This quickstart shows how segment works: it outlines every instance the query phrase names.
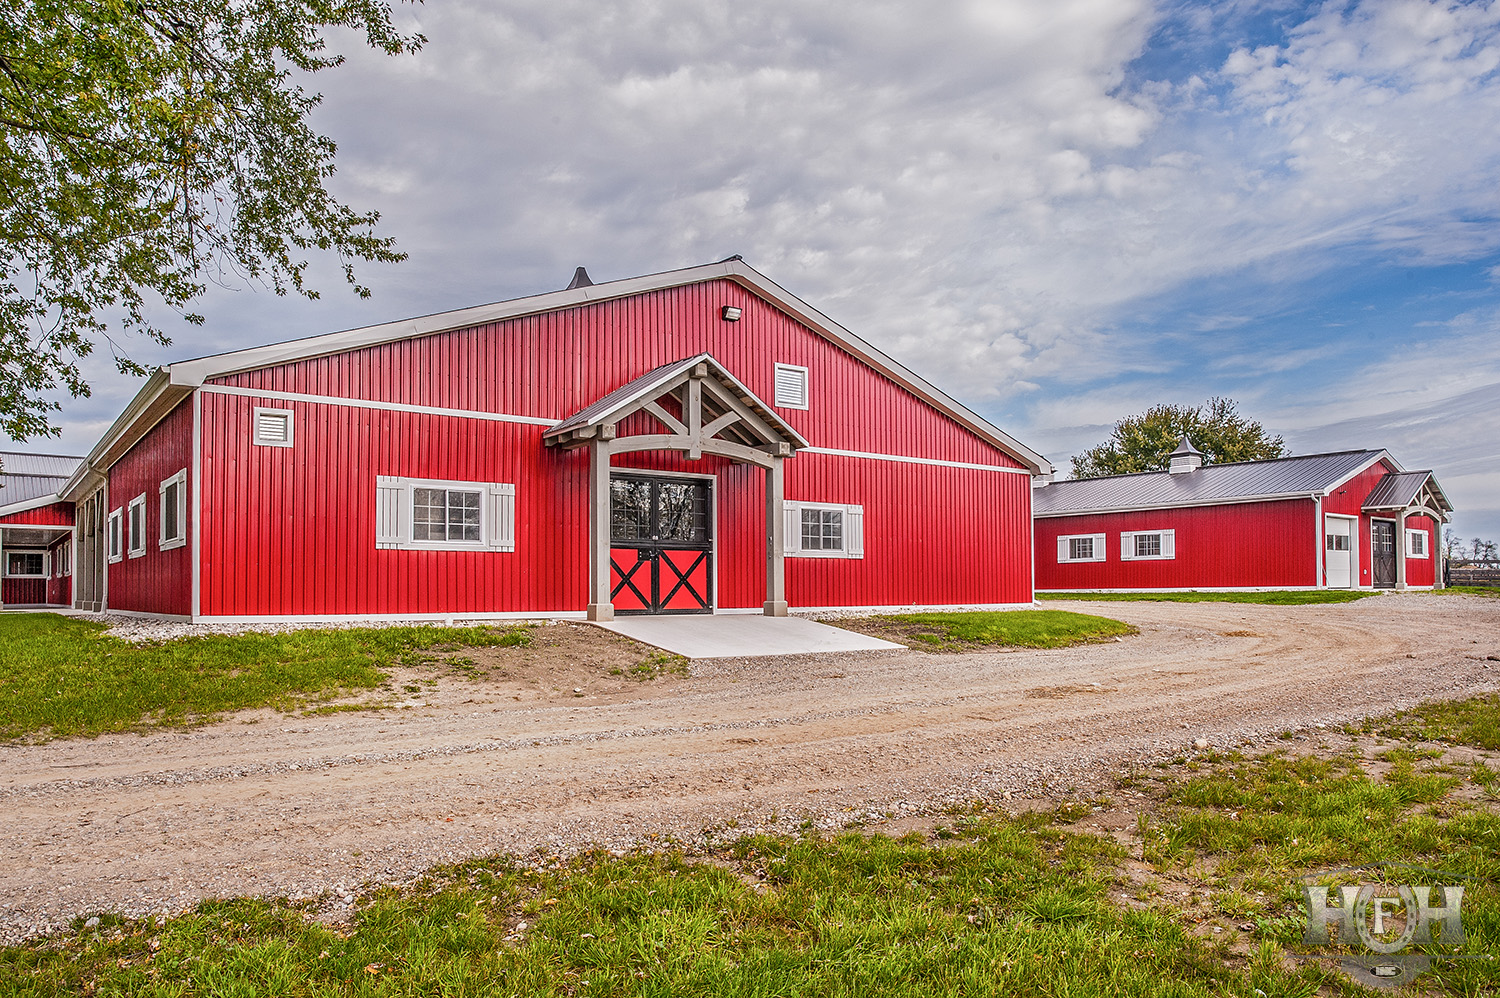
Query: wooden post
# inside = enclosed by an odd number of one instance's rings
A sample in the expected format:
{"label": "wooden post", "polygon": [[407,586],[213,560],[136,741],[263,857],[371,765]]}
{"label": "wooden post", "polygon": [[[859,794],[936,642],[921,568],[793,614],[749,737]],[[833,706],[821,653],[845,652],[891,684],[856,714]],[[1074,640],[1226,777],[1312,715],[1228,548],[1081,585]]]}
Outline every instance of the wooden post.
{"label": "wooden post", "polygon": [[1396,522],[1396,531],[1395,546],[1397,575],[1395,588],[1399,591],[1406,589],[1406,533],[1407,511],[1403,510],[1398,515]]}
{"label": "wooden post", "polygon": [[766,470],[765,482],[766,504],[766,599],[763,609],[763,615],[777,617],[789,615],[785,591],[784,554],[784,523],[783,502],[784,498],[783,457],[775,456]]}
{"label": "wooden post", "polygon": [[614,610],[611,599],[610,543],[611,539],[610,505],[610,440],[599,434],[587,444],[590,458],[589,477],[589,574],[589,602],[587,608],[587,619],[593,621],[609,621],[614,619]]}

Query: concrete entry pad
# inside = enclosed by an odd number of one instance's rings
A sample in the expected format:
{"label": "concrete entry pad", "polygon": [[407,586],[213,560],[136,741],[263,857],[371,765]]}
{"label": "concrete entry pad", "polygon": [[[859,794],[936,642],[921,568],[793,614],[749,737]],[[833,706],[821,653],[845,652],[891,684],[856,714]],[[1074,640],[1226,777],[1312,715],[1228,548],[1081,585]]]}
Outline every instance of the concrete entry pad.
{"label": "concrete entry pad", "polygon": [[656,615],[623,617],[597,625],[635,640],[690,659],[775,656],[832,652],[901,649],[903,645],[798,617],[771,617],[759,615]]}

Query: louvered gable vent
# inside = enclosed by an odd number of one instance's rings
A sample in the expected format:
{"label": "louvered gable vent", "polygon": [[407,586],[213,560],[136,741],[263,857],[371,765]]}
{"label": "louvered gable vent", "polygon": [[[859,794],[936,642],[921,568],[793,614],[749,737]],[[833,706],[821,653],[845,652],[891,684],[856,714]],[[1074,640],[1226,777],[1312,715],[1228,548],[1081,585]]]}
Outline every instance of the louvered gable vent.
{"label": "louvered gable vent", "polygon": [[800,366],[781,364],[775,364],[775,406],[783,408],[808,409],[808,369]]}
{"label": "louvered gable vent", "polygon": [[289,447],[293,445],[293,434],[294,428],[292,411],[257,407],[254,411],[253,436],[254,442],[259,445]]}

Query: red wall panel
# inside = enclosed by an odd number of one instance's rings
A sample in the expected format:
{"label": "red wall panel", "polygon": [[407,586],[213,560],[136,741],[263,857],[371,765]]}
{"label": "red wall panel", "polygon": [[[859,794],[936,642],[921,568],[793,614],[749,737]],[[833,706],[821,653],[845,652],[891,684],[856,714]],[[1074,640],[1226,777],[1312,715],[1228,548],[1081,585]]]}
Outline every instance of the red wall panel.
{"label": "red wall panel", "polygon": [[0,581],[0,601],[7,605],[39,605],[47,602],[47,580],[43,578],[6,578]]}
{"label": "red wall panel", "polygon": [[[1428,556],[1424,558],[1406,558],[1406,585],[1411,586],[1434,586],[1436,565],[1435,552],[1441,550],[1441,525],[1436,523],[1432,518],[1424,515],[1414,515],[1407,518],[1405,526],[1409,529],[1424,530],[1428,532]],[[1404,556],[1405,548],[1405,538],[1398,538],[1399,550]]]}
{"label": "red wall panel", "polygon": [[[164,551],[160,550],[160,484],[185,468],[188,472],[187,488],[191,497],[192,481],[193,428],[192,405],[190,398],[182,402],[109,469],[107,486],[110,510],[122,511],[122,528],[128,548],[128,504],[144,492],[146,513],[145,554],[108,565],[108,609],[182,615],[192,613],[191,544]],[[190,539],[195,513],[189,501],[185,528]]]}
{"label": "red wall panel", "polygon": [[[1317,528],[1312,500],[1304,499],[1149,511],[1041,518],[1035,524],[1037,590],[1106,589],[1155,589],[1308,586],[1316,585]],[[1176,558],[1169,560],[1119,560],[1121,531],[1175,529]],[[1061,535],[1105,533],[1107,561],[1058,564],[1056,539]]]}
{"label": "red wall panel", "polygon": [[[587,451],[561,452],[541,444],[542,426],[207,392],[203,397],[203,549],[201,553],[201,613],[210,616],[582,611],[588,601]],[[246,388],[561,419],[654,367],[706,351],[769,403],[774,397],[774,362],[799,364],[810,370],[810,409],[776,411],[815,446],[1010,467],[1019,463],[737,284],[715,281],[234,375],[218,383]],[[803,453],[787,461],[786,498],[865,505],[865,559],[787,559],[788,600],[795,606],[1029,602],[1030,598],[1028,475]],[[380,475],[511,483],[517,486],[517,543],[515,552],[429,552],[375,548],[375,478]],[[676,454],[637,453],[616,458],[614,466],[711,474],[716,477],[717,606],[759,608],[765,597],[764,473],[711,456],[693,463]],[[293,409],[296,425],[294,448],[256,446],[251,441],[251,415],[256,404]],[[722,322],[718,310],[726,303],[745,309],[740,323]]]}
{"label": "red wall panel", "polygon": [[74,505],[68,502],[60,502],[0,517],[0,524],[23,524],[69,526],[74,524]]}
{"label": "red wall panel", "polygon": [[[768,404],[774,400],[774,363],[809,367],[808,410],[778,409],[777,414],[816,446],[1019,467],[1019,463],[784,313],[732,281],[718,280],[306,360],[217,379],[225,385],[561,419],[583,408],[619,386],[666,363],[707,351]],[[740,322],[725,322],[718,315],[726,303],[744,309]]]}
{"label": "red wall panel", "polygon": [[[542,427],[310,403],[273,403],[295,411],[294,448],[256,446],[251,441],[250,416],[261,399],[204,394],[202,613],[211,616],[561,612],[582,610],[587,601],[587,451],[558,451],[541,444]],[[787,558],[788,600],[795,606],[1026,602],[1030,600],[1028,551],[1030,483],[1027,475],[803,454],[786,461],[788,499],[864,504],[866,557],[848,560]],[[515,552],[433,552],[375,548],[375,479],[381,475],[517,484],[517,540]],[[763,471],[711,456],[695,462],[670,453],[634,453],[617,458],[615,467],[708,474],[715,476],[717,606],[759,608],[765,597]]]}

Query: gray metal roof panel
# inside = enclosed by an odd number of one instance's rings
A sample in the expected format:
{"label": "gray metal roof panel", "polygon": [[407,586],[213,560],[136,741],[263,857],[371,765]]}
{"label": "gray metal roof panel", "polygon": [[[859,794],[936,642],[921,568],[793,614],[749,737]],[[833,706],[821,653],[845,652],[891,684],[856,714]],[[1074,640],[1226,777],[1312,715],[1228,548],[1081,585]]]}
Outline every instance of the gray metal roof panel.
{"label": "gray metal roof panel", "polygon": [[17,452],[0,452],[0,475],[45,476],[67,478],[75,471],[83,459],[79,457],[32,454]]}
{"label": "gray metal roof panel", "polygon": [[1258,461],[1208,465],[1192,472],[1174,475],[1166,471],[1114,476],[1103,478],[1062,480],[1033,489],[1033,512],[1037,516],[1112,510],[1193,505],[1322,492],[1382,456],[1383,450],[1360,450]]}
{"label": "gray metal roof panel", "polygon": [[1366,510],[1378,510],[1401,509],[1411,505],[1428,483],[1432,482],[1435,494],[1440,498],[1440,504],[1451,508],[1445,496],[1434,480],[1430,471],[1420,470],[1388,474],[1379,481],[1364,500],[1362,508]]}
{"label": "gray metal roof panel", "polygon": [[0,478],[0,507],[56,494],[67,479],[59,476],[35,476],[2,474]]}

